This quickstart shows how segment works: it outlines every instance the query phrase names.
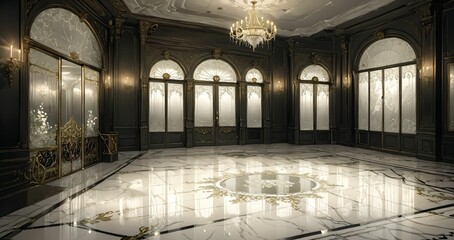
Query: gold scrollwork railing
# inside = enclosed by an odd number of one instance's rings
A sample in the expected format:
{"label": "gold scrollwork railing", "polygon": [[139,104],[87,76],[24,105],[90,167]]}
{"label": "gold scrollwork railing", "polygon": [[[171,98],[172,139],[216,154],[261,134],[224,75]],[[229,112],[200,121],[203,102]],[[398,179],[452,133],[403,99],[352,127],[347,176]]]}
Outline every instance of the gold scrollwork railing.
{"label": "gold scrollwork railing", "polygon": [[68,122],[66,122],[62,129],[61,135],[62,153],[62,165],[63,163],[62,169],[64,175],[69,173],[76,169],[81,168],[72,166],[80,161],[82,156],[81,137],[82,135],[81,128],[74,119],[75,118],[71,117]]}
{"label": "gold scrollwork railing", "polygon": [[104,134],[100,134],[101,140],[103,144],[103,148],[102,153],[105,154],[114,154],[118,152],[118,134],[116,133],[102,133]]}
{"label": "gold scrollwork railing", "polygon": [[29,180],[33,183],[37,183],[39,184],[58,178],[58,160],[57,162],[58,156],[57,147],[52,147],[48,148],[35,149],[31,151],[30,163],[29,168],[25,176]]}
{"label": "gold scrollwork railing", "polygon": [[98,143],[99,141],[97,136],[92,136],[94,137],[86,137],[85,140],[84,159],[84,166],[88,166],[93,164],[97,162],[99,162],[99,145]]}

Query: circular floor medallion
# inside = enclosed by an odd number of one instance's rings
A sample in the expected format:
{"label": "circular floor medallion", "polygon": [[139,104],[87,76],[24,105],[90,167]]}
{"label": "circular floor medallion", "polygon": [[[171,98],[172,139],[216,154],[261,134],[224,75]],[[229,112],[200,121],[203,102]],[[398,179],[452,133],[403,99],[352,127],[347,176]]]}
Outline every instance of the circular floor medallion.
{"label": "circular floor medallion", "polygon": [[326,192],[329,188],[334,187],[325,180],[320,179],[316,176],[306,173],[280,173],[268,170],[261,172],[249,172],[241,171],[238,173],[225,173],[221,176],[210,178],[205,178],[202,182],[197,182],[202,185],[198,189],[205,192],[211,192],[211,197],[231,197],[230,202],[235,203],[263,200],[273,205],[277,205],[280,203],[286,203],[295,209],[299,209],[301,200],[305,198],[322,198],[321,193]]}
{"label": "circular floor medallion", "polygon": [[230,193],[257,196],[284,196],[305,193],[310,193],[319,187],[318,183],[304,176],[296,176],[287,174],[275,173],[261,173],[257,174],[252,174],[233,177],[221,180],[216,183],[217,187],[224,189]]}

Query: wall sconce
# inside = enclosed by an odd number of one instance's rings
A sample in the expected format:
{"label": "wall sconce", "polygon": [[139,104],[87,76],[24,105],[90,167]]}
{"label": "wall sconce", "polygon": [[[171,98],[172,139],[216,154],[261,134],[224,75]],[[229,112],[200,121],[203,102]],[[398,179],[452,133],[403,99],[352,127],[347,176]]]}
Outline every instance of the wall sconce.
{"label": "wall sconce", "polygon": [[105,79],[104,84],[106,89],[110,89],[112,85],[110,76],[107,76]]}
{"label": "wall sconce", "polygon": [[431,68],[428,66],[422,66],[419,70],[420,75],[420,79],[427,84],[429,84],[431,73],[430,74]]}
{"label": "wall sconce", "polygon": [[127,77],[123,78],[123,86],[126,88],[131,88],[133,87],[133,83],[131,79],[128,78],[130,77]]}
{"label": "wall sconce", "polygon": [[278,80],[276,84],[276,87],[275,88],[277,92],[279,92],[283,91],[283,85],[281,81],[282,80]]}
{"label": "wall sconce", "polygon": [[19,49],[17,50],[18,54],[18,57],[16,58],[13,57],[13,45],[11,45],[10,48],[10,58],[8,59],[4,65],[3,70],[8,76],[8,84],[10,88],[13,80],[13,75],[21,69],[23,65],[22,58],[21,50]]}
{"label": "wall sconce", "polygon": [[350,82],[348,76],[346,76],[344,77],[343,86],[345,90],[348,90],[350,87]]}

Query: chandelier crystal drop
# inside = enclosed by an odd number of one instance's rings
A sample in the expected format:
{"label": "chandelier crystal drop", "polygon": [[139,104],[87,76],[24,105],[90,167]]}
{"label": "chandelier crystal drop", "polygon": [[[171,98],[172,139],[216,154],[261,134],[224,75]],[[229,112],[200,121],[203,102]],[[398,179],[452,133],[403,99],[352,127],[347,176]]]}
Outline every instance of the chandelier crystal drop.
{"label": "chandelier crystal drop", "polygon": [[255,8],[257,1],[251,1],[252,7],[249,11],[248,15],[245,19],[232,24],[230,31],[230,36],[236,43],[240,44],[244,44],[251,47],[255,52],[255,48],[274,39],[276,35],[277,29],[276,25],[268,20],[265,21],[262,16],[259,20]]}

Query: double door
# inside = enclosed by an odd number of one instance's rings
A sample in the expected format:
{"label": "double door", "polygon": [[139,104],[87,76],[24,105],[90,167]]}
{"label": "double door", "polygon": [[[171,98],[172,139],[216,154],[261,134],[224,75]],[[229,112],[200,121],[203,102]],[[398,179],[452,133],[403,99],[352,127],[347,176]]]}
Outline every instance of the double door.
{"label": "double door", "polygon": [[194,87],[194,140],[196,146],[211,145],[223,145],[238,144],[237,116],[237,89],[236,84],[202,83],[197,83]]}
{"label": "double door", "polygon": [[31,181],[40,183],[66,175],[99,161],[98,154],[98,138],[99,116],[98,103],[99,81],[99,72],[86,67],[45,53],[31,48],[29,56],[29,108],[29,125],[30,166],[29,177]]}

